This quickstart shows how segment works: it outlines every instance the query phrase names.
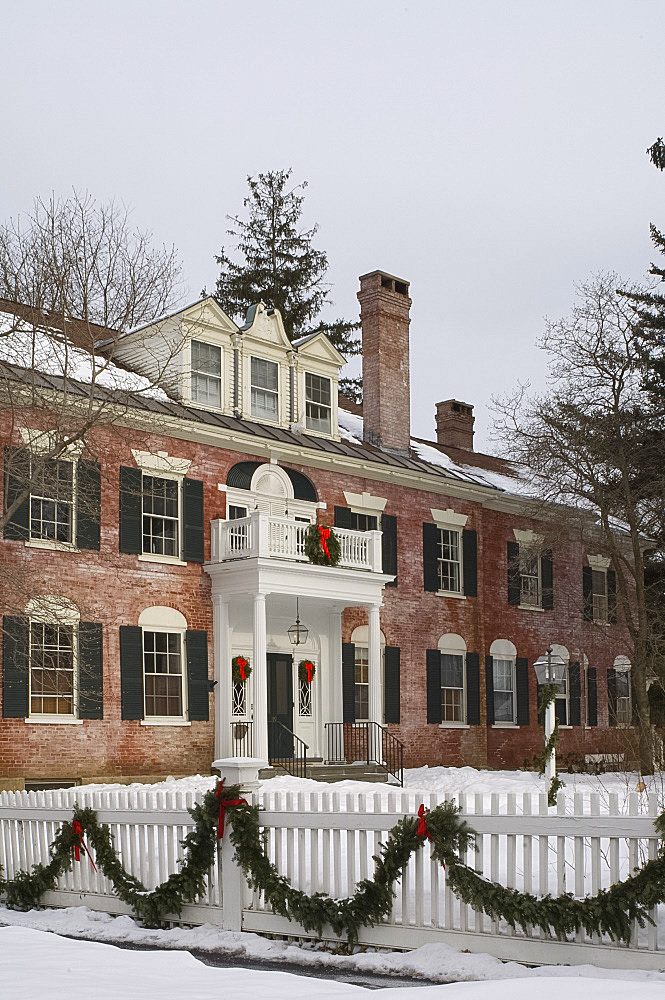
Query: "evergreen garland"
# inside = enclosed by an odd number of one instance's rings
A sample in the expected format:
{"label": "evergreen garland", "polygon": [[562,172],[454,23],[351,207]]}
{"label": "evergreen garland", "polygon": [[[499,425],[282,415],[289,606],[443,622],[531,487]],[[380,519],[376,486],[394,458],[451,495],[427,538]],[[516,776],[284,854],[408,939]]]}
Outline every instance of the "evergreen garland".
{"label": "evergreen garland", "polygon": [[[318,565],[328,565],[337,566],[341,556],[340,542],[331,526],[311,524],[305,533],[305,554],[311,563]],[[319,528],[329,532],[326,541],[329,557],[325,553]]]}
{"label": "evergreen garland", "polygon": [[[316,671],[316,667],[312,660],[300,660],[298,667],[298,674],[300,682],[309,682],[309,678],[310,676],[313,681]],[[307,668],[308,664],[310,665],[309,677]]]}
{"label": "evergreen garland", "polygon": [[[665,850],[623,881],[582,900],[569,895],[536,897],[489,881],[459,859],[473,843],[474,832],[458,815],[460,809],[448,801],[423,815],[433,857],[444,865],[450,889],[465,903],[495,919],[503,919],[513,928],[541,927],[546,933],[562,937],[583,928],[590,934],[608,934],[614,940],[629,941],[635,920],[641,927],[653,922],[648,910],[665,900]],[[417,817],[404,817],[395,825],[376,857],[373,877],[360,881],[353,896],[338,901],[321,892],[310,896],[294,887],[279,873],[265,854],[265,834],[261,835],[259,808],[246,806],[229,809],[230,834],[237,861],[252,886],[264,894],[273,911],[321,935],[324,924],[329,924],[337,935],[345,934],[351,944],[357,941],[359,928],[377,923],[391,911],[397,882],[412,854],[425,842]],[[202,803],[189,810],[197,825],[182,841],[186,854],[179,871],[150,892],[120,864],[108,826],[98,824],[94,810],[74,808],[74,815],[95,851],[98,868],[111,881],[118,896],[131,907],[146,927],[161,927],[168,915],[180,914],[183,905],[205,893],[207,875],[215,856],[219,800],[214,790],[205,795]],[[74,848],[79,842],[71,824],[64,824],[51,846],[52,861],[0,883],[9,907],[25,909],[38,906],[43,892],[55,888],[58,876],[71,869]],[[665,812],[654,823],[658,835],[665,836]],[[225,798],[239,798],[239,786],[225,788]]]}

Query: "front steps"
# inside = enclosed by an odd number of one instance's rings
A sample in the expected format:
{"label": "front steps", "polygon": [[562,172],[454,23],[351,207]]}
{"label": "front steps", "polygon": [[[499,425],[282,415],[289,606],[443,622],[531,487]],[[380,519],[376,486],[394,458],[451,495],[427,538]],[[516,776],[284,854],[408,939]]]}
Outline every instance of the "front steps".
{"label": "front steps", "polygon": [[[307,765],[306,777],[313,780],[324,782],[336,782],[348,780],[371,782],[389,782],[391,778],[384,769],[375,764],[362,762],[357,762],[349,764],[325,764],[320,761]],[[276,765],[259,770],[259,778],[263,780],[284,775],[288,773],[284,768]]]}

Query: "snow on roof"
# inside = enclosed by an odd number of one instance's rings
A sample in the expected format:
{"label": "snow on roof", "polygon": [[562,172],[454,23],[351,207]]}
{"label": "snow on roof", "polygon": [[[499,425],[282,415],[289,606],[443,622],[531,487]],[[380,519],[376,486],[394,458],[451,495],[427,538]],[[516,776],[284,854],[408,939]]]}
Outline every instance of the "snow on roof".
{"label": "snow on roof", "polygon": [[20,320],[14,315],[2,312],[0,316],[0,360],[24,368],[29,368],[44,374],[102,386],[109,389],[139,393],[167,402],[170,398],[165,391],[148,378],[122,369],[101,355],[94,355],[67,342],[57,330],[36,328]]}

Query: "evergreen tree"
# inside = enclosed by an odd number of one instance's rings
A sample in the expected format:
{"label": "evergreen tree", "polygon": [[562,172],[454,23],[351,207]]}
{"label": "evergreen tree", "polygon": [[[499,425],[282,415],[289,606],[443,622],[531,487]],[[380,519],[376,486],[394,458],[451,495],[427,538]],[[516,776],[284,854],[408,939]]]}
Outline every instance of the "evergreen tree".
{"label": "evergreen tree", "polygon": [[[308,229],[300,226],[306,182],[293,186],[289,185],[291,169],[259,173],[256,178],[248,177],[249,193],[243,203],[249,217],[228,216],[231,226],[227,232],[234,244],[231,256],[223,246],[216,260],[221,269],[213,295],[222,308],[239,323],[243,322],[247,309],[259,300],[280,310],[287,335],[291,341],[312,333],[323,332],[344,356],[360,354],[359,324],[339,319],[332,322],[324,322],[319,316],[325,305],[330,305],[330,287],[325,281],[328,264],[326,252],[315,248],[313,244],[318,228],[316,224]],[[340,387],[354,398],[359,398],[361,379],[342,379]]]}

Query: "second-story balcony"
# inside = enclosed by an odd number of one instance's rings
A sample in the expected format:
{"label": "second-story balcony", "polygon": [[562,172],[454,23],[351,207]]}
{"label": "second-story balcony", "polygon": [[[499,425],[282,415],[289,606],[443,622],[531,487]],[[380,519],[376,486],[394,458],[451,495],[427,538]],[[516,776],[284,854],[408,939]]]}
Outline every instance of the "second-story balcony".
{"label": "second-story balcony", "polygon": [[[254,511],[250,516],[233,520],[213,520],[211,528],[211,563],[221,563],[258,557],[293,562],[309,563],[308,557],[305,553],[305,541],[310,524],[285,517],[274,516],[260,511]],[[340,528],[334,528],[341,547],[340,568],[377,573],[382,573],[382,531],[374,530],[364,532]]]}

